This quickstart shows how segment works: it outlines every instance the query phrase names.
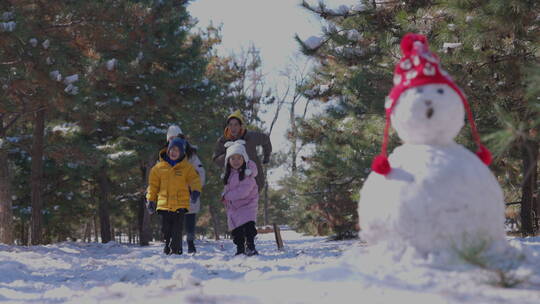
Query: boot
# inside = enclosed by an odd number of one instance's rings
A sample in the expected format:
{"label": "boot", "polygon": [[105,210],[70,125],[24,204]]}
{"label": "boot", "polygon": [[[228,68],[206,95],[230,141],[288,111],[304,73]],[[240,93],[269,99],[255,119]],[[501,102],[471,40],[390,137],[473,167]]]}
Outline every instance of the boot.
{"label": "boot", "polygon": [[235,256],[243,254],[245,254],[245,246],[242,244],[238,244],[237,246],[237,250]]}
{"label": "boot", "polygon": [[196,253],[196,249],[194,243],[194,241],[193,240],[189,240],[187,241],[188,247],[188,252],[189,254]]}
{"label": "boot", "polygon": [[168,255],[171,254],[171,250],[169,246],[169,241],[167,241],[169,240],[165,241],[165,245],[163,249],[164,254]]}
{"label": "boot", "polygon": [[258,251],[256,250],[254,242],[248,242],[247,245],[247,247],[245,251],[245,254],[248,256],[258,255]]}
{"label": "boot", "polygon": [[257,231],[255,226],[255,222],[252,221],[245,224],[246,242],[246,249],[245,254],[248,256],[258,255],[258,253],[256,249],[255,248],[255,236],[257,235]]}
{"label": "boot", "polygon": [[178,245],[171,242],[170,249],[171,247],[171,254],[181,255],[183,252],[181,242],[179,247]]}
{"label": "boot", "polygon": [[183,253],[183,251],[181,247],[180,249],[172,250],[171,254],[182,255]]}

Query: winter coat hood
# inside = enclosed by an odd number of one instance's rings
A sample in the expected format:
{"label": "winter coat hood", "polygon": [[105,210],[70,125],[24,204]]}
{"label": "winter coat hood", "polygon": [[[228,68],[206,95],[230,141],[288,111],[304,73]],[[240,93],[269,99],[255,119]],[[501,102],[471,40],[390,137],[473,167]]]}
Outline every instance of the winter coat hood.
{"label": "winter coat hood", "polygon": [[[258,186],[261,191],[264,186],[265,182],[261,160],[257,154],[257,146],[262,146],[263,150],[263,160],[268,161],[272,152],[272,147],[269,136],[263,133],[252,131],[246,131],[242,139],[245,141],[245,149],[250,160],[256,163],[259,174],[256,178]],[[213,156],[214,163],[222,168],[225,166],[226,149],[225,144],[230,141],[223,137],[221,137],[217,140]]]}
{"label": "winter coat hood", "polygon": [[240,121],[241,127],[240,133],[238,137],[234,137],[228,127],[225,128],[224,133],[224,137],[230,140],[240,139],[244,137],[246,130],[245,121],[243,116],[240,111],[241,110],[238,110],[233,113],[229,115],[227,119],[227,124],[232,118],[236,119]]}

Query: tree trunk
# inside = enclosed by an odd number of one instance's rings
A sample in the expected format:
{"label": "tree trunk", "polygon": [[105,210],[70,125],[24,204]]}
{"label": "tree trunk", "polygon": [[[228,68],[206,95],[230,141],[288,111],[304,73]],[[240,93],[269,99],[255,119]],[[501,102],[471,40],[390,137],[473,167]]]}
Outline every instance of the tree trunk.
{"label": "tree trunk", "polygon": [[98,211],[100,222],[101,243],[108,243],[111,239],[110,219],[109,214],[109,205],[108,198],[109,200],[110,187],[109,180],[106,172],[106,168],[103,166],[97,174],[97,177],[99,189],[99,200]]}
{"label": "tree trunk", "polygon": [[97,218],[94,214],[93,219],[94,235],[94,242],[98,242],[99,237],[98,234],[98,229]]}
{"label": "tree trunk", "polygon": [[85,242],[90,242],[91,228],[91,223],[88,219],[88,221],[86,221],[84,229],[82,241]]}
{"label": "tree trunk", "polygon": [[297,148],[298,150],[297,143],[297,128],[295,118],[296,118],[295,111],[296,102],[292,102],[291,104],[290,115],[290,124],[291,132],[290,130],[291,152],[291,172],[294,176],[297,170],[297,152],[298,154]]}
{"label": "tree trunk", "polygon": [[269,221],[268,216],[269,218],[268,210],[269,202],[268,187],[267,174],[267,170],[265,170],[265,181],[267,181],[265,184],[264,189],[264,224],[265,226],[269,224]]}
{"label": "tree trunk", "polygon": [[216,212],[215,209],[215,207],[213,203],[210,203],[209,206],[209,213],[210,213],[214,231],[214,236],[216,241],[219,240],[219,225]]}
{"label": "tree trunk", "polygon": [[522,153],[523,173],[524,179],[522,185],[521,215],[522,227],[522,233],[524,236],[529,235],[534,235],[534,223],[533,210],[537,218],[538,216],[538,205],[536,201],[538,195],[536,186],[537,182],[537,166],[539,154],[539,146],[537,142],[526,140],[522,146]]}
{"label": "tree trunk", "polygon": [[[16,121],[20,119],[21,114],[18,114],[9,121],[4,121],[4,116],[0,114],[0,243],[12,245],[14,242],[15,229],[13,221],[11,178],[9,168],[7,146],[4,146],[3,142],[6,137],[7,130],[13,126]],[[21,241],[25,238],[23,237]]]}
{"label": "tree trunk", "polygon": [[[13,244],[13,219],[12,208],[11,185],[10,174],[8,164],[8,158],[7,151],[0,141],[0,243],[8,244],[9,245]],[[0,134],[0,140],[4,139],[4,134]],[[0,127],[2,127],[2,122],[0,117]]]}
{"label": "tree trunk", "polygon": [[114,241],[118,242],[118,239],[117,241],[114,227],[111,222],[109,222],[110,226],[110,230],[111,232],[110,237],[111,235],[111,240]]}
{"label": "tree trunk", "polygon": [[25,228],[28,225],[25,225],[24,220],[25,219],[21,219],[20,241],[20,245],[24,245],[23,246],[28,244],[27,236],[27,232]]}
{"label": "tree trunk", "polygon": [[[140,246],[148,246],[152,238],[151,220],[151,216],[148,212],[145,206],[146,199],[145,195],[146,191],[144,191],[139,206],[138,210],[139,226],[139,233],[140,237],[139,242]],[[140,166],[141,170],[141,176],[143,180],[143,185],[148,185],[148,178],[152,167],[156,160],[153,154]]]}
{"label": "tree trunk", "polygon": [[31,179],[30,183],[31,187],[31,204],[32,208],[31,223],[31,232],[30,241],[31,245],[35,245],[42,244],[42,226],[43,218],[42,211],[43,207],[42,194],[43,167],[44,147],[45,112],[45,108],[43,107],[35,113],[34,127],[32,136],[31,167]]}

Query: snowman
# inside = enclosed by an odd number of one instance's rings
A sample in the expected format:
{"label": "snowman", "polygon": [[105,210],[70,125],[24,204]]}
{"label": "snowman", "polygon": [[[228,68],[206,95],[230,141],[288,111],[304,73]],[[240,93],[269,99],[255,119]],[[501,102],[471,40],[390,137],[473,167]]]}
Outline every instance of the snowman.
{"label": "snowman", "polygon": [[[488,244],[504,240],[504,204],[502,191],[494,176],[487,167],[491,161],[491,154],[481,143],[466,98],[447,73],[440,67],[438,57],[429,50],[426,37],[416,34],[406,34],[401,43],[403,57],[397,65],[394,74],[394,85],[386,101],[386,123],[381,154],[374,159],[372,170],[361,190],[358,210],[362,238],[370,244],[385,241],[414,247],[422,255],[450,250],[460,250],[475,244]],[[473,137],[479,149],[476,155],[453,140],[463,126],[465,112],[471,126]],[[390,124],[404,143],[395,149],[390,156],[385,157]]]}

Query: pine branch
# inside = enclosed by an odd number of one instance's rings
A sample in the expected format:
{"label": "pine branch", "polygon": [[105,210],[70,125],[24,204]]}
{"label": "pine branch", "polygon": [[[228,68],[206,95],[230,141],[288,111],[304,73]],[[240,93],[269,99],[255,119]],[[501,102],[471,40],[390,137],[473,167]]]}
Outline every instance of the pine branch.
{"label": "pine branch", "polygon": [[72,21],[67,23],[59,24],[53,24],[47,27],[43,28],[43,30],[57,29],[62,28],[66,28],[78,25],[84,22],[86,20],[75,20],[77,21]]}
{"label": "pine branch", "polygon": [[354,176],[352,177],[347,181],[340,183],[331,183],[328,185],[337,186],[344,186],[350,184],[356,180],[362,177],[363,176]]}
{"label": "pine branch", "polygon": [[[318,15],[322,18],[326,20],[330,20],[336,18],[345,18],[362,15],[368,15],[372,14],[372,9],[368,8],[364,10],[352,12],[349,10],[345,12],[338,12],[332,9],[327,9],[326,5],[321,1],[318,8],[313,8],[310,4],[303,0],[300,6]],[[399,0],[394,2],[400,2]]]}
{"label": "pine branch", "polygon": [[11,126],[13,126],[22,115],[19,112],[13,119],[4,126],[2,126],[2,132],[4,132],[8,130]]}

